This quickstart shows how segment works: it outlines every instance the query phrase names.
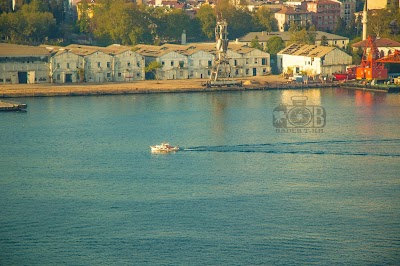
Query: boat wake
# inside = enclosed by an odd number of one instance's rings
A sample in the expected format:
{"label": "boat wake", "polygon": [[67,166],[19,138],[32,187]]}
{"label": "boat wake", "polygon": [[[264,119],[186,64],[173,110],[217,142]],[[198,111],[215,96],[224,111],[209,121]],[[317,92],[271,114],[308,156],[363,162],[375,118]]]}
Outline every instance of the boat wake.
{"label": "boat wake", "polygon": [[227,145],[217,146],[200,146],[184,148],[183,151],[192,152],[230,152],[253,153],[291,154],[331,155],[367,156],[377,156],[400,157],[398,149],[400,146],[400,139],[381,139],[379,140],[333,140],[321,141],[299,142],[286,142],[276,143],[254,144]]}

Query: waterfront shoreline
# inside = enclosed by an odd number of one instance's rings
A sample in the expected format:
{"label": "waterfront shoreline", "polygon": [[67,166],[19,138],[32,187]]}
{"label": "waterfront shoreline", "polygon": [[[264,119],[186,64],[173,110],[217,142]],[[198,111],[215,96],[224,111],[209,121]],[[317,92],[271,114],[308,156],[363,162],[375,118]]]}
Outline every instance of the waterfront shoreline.
{"label": "waterfront shoreline", "polygon": [[0,98],[38,97],[75,96],[89,96],[112,95],[137,94],[160,93],[202,92],[225,91],[265,90],[280,89],[303,89],[312,88],[333,87],[337,85],[336,83],[322,83],[316,82],[307,84],[289,83],[283,77],[276,75],[245,78],[240,79],[244,84],[239,87],[207,87],[203,85],[207,80],[205,79],[179,80],[162,80],[158,81],[150,80],[119,83],[106,83],[92,84],[88,83],[80,84],[14,84],[0,85]]}

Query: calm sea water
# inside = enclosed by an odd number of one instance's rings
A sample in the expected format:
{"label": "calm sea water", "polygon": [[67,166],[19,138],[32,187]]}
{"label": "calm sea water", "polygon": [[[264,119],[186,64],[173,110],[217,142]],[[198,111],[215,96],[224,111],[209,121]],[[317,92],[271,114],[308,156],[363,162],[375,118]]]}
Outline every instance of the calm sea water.
{"label": "calm sea water", "polygon": [[[342,265],[394,265],[400,262],[400,95],[335,89],[320,90],[166,94],[88,97],[30,98],[20,99],[28,104],[28,113],[0,113],[0,265],[291,265],[295,264]],[[308,96],[308,105],[322,105],[326,111],[326,125],[321,133],[277,133],[272,123],[273,109],[281,103],[291,104],[291,96]],[[151,154],[148,146],[167,141],[186,149],[177,153],[163,155]]]}

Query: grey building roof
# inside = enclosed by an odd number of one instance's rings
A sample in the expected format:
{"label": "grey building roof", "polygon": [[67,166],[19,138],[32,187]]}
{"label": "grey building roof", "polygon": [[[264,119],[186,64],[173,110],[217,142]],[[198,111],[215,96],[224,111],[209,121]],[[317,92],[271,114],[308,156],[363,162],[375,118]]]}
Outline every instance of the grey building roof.
{"label": "grey building roof", "polygon": [[4,43],[0,43],[0,57],[17,57],[38,56],[49,56],[51,52],[49,51],[44,47],[39,46],[35,46],[21,45]]}
{"label": "grey building roof", "polygon": [[326,46],[310,45],[305,45],[293,44],[289,46],[280,51],[278,54],[282,54],[299,56],[312,57],[318,57],[316,58],[322,57],[335,49],[338,49],[335,47]]}
{"label": "grey building roof", "polygon": [[[269,34],[266,32],[251,32],[244,36],[240,38],[239,39],[240,42],[251,42],[257,35],[259,42],[265,42],[269,40],[271,38],[275,36],[282,38],[282,40],[286,42],[290,40],[291,35],[290,32],[285,31],[287,32],[270,32]],[[316,31],[316,41],[320,41],[322,36],[326,36],[328,40],[349,40],[349,38],[329,33],[321,31]]]}

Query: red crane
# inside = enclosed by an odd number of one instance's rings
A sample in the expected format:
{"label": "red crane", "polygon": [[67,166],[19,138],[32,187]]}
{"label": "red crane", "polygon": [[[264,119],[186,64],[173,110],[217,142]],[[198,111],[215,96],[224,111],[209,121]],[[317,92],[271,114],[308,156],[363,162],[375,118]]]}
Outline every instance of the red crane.
{"label": "red crane", "polygon": [[356,79],[377,80],[384,80],[388,79],[388,70],[384,67],[384,63],[379,61],[380,57],[380,54],[375,42],[375,37],[368,36],[361,63],[357,68],[356,73]]}

